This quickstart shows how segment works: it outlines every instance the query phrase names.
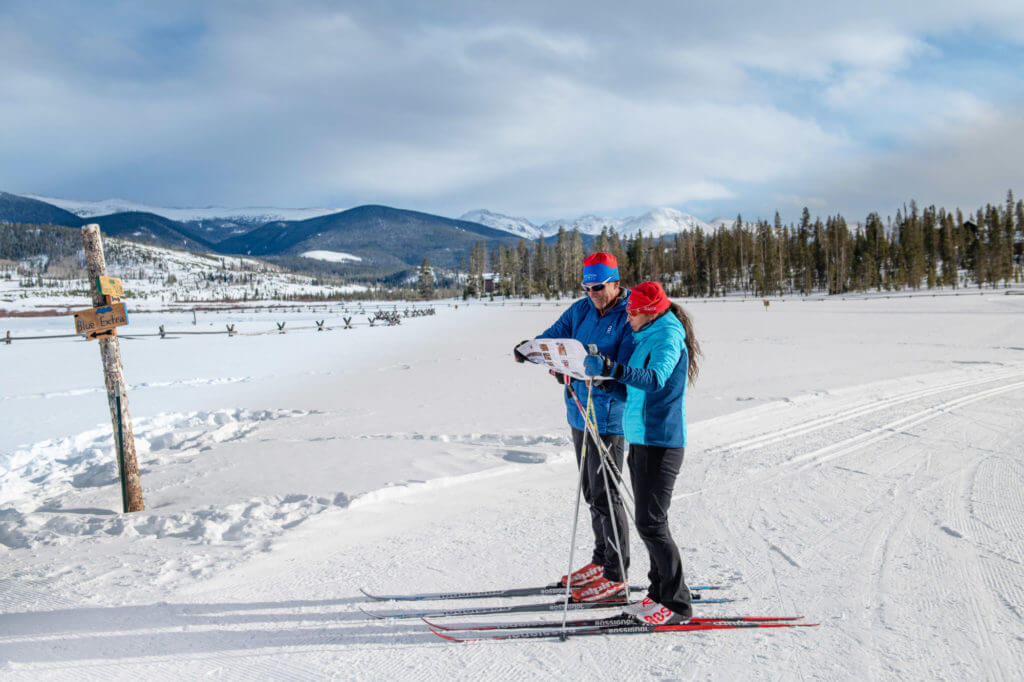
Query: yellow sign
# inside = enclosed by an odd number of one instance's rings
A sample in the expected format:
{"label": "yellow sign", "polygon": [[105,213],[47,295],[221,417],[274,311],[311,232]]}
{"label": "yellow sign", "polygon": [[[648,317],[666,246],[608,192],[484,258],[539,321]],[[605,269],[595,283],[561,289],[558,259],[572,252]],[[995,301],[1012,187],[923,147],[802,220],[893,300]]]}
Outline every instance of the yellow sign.
{"label": "yellow sign", "polygon": [[102,276],[96,278],[97,289],[100,294],[109,296],[120,297],[124,296],[122,280],[118,278]]}
{"label": "yellow sign", "polygon": [[74,313],[76,333],[85,334],[87,338],[93,339],[101,335],[108,334],[112,335],[114,328],[129,324],[124,303],[114,303],[108,306],[78,311]]}

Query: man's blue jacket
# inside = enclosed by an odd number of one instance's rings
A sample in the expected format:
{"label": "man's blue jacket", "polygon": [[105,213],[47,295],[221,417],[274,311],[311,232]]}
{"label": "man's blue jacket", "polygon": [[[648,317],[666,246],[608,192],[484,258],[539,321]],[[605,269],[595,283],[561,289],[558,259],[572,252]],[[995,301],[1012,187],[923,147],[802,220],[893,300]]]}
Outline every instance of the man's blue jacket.
{"label": "man's blue jacket", "polygon": [[[578,340],[586,347],[595,343],[602,354],[624,364],[632,354],[634,346],[632,331],[628,324],[626,311],[629,294],[629,289],[622,289],[618,300],[602,316],[588,297],[577,301],[570,306],[551,327],[540,334],[535,338],[573,338]],[[626,395],[625,388],[620,382],[607,382],[593,390],[594,409],[599,433],[609,435],[623,435],[622,418]],[[573,428],[582,431],[586,428],[583,418],[573,400],[567,393],[565,397],[568,424]],[[582,406],[586,408],[587,387],[584,381],[573,380],[572,387]]]}

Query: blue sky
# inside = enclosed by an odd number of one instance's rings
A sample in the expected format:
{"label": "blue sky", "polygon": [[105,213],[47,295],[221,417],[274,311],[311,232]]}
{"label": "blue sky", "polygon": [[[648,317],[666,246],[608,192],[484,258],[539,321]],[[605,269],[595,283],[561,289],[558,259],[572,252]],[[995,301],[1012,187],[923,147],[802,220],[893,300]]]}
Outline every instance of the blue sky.
{"label": "blue sky", "polygon": [[648,2],[627,10],[622,2],[319,2],[37,3],[0,1],[0,190],[81,199],[121,198],[158,205],[350,206],[374,202],[454,216],[481,207],[538,221],[587,213],[631,214],[657,206],[673,206],[704,218],[734,216],[795,219],[805,204],[816,215],[841,213],[856,221],[874,209],[889,216],[906,201],[969,209],[1003,199],[1008,188],[1024,195],[1024,6],[1023,2],[863,2],[840,8],[817,2]]}

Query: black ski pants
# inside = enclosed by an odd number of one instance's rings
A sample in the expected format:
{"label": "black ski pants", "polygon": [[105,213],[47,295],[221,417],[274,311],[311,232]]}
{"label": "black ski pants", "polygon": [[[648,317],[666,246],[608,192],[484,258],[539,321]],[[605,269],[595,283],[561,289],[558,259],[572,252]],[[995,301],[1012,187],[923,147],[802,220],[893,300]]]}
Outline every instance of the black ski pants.
{"label": "black ski pants", "polygon": [[[614,523],[617,528],[619,542],[623,551],[622,564],[628,572],[629,560],[628,520],[620,495],[611,479],[616,474],[607,471],[609,486],[605,487],[605,477],[601,469],[602,460],[592,436],[587,433],[587,454],[582,480],[582,495],[589,506],[595,542],[592,562],[604,567],[604,575],[609,581],[620,582],[624,580],[616,547]],[[622,436],[601,434],[601,439],[614,460],[618,471],[622,471],[624,452],[624,440]],[[580,463],[584,435],[583,431],[571,428],[578,467]],[[612,501],[609,507],[609,493]]]}
{"label": "black ski pants", "polygon": [[688,618],[692,615],[691,596],[685,582],[679,550],[669,531],[667,515],[671,501],[674,485],[684,459],[684,448],[670,448],[630,444],[628,460],[635,504],[637,530],[648,550],[650,558],[649,587],[649,598]]}

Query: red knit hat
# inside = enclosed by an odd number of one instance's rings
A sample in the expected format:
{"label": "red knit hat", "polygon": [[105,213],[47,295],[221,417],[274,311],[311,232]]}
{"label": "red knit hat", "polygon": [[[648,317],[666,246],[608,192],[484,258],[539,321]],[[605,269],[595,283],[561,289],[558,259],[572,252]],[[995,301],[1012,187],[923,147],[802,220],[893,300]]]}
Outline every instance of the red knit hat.
{"label": "red knit hat", "polygon": [[659,282],[651,281],[646,281],[632,288],[629,298],[628,309],[630,313],[657,314],[666,310],[672,305]]}

